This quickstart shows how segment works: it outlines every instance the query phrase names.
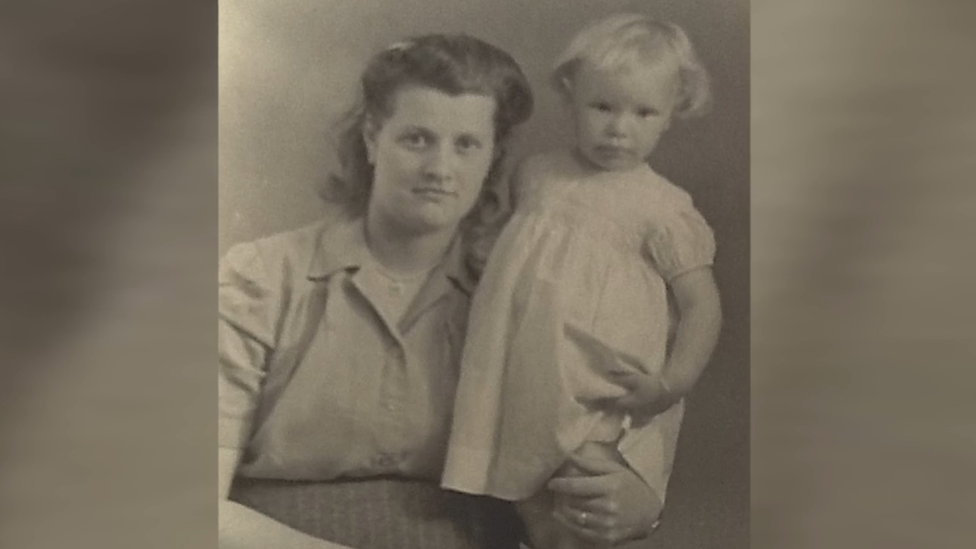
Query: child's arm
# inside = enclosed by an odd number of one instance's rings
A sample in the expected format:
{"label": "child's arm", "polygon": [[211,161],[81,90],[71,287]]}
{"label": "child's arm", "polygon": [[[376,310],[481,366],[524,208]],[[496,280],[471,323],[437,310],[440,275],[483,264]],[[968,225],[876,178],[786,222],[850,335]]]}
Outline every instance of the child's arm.
{"label": "child's arm", "polygon": [[718,292],[711,268],[702,267],[677,276],[670,283],[675,299],[679,315],[673,347],[661,376],[632,374],[621,380],[622,384],[631,389],[630,393],[617,401],[618,406],[637,413],[655,415],[666,410],[689,392],[695,385],[708,363],[716,345],[721,325],[721,306]]}
{"label": "child's arm", "polygon": [[711,268],[700,268],[681,275],[672,280],[671,285],[678,309],[679,317],[673,348],[662,377],[670,392],[678,397],[683,396],[691,390],[708,364],[717,342],[722,320],[721,306],[718,291]]}

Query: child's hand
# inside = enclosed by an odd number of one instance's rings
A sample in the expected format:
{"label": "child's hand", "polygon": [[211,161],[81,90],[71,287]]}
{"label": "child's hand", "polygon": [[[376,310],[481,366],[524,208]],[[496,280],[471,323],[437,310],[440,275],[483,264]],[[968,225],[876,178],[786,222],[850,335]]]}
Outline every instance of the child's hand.
{"label": "child's hand", "polygon": [[672,394],[663,382],[661,375],[632,372],[620,372],[615,377],[615,381],[625,388],[630,392],[613,402],[615,407],[636,415],[647,417],[652,417],[669,409],[677,402],[677,398]]}

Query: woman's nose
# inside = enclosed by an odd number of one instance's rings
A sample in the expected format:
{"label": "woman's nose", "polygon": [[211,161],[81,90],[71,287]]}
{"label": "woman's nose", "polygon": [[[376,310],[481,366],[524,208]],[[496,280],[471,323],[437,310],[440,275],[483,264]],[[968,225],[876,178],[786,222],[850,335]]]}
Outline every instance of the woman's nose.
{"label": "woman's nose", "polygon": [[451,176],[456,162],[456,156],[450,147],[441,146],[431,148],[428,154],[424,165],[426,174],[431,177],[438,179],[443,179]]}

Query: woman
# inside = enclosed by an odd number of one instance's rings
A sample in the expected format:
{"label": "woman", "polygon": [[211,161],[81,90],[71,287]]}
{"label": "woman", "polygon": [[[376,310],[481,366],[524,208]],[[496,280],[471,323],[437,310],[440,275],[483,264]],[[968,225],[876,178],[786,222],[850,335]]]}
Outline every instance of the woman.
{"label": "woman", "polygon": [[[347,217],[233,247],[220,266],[219,474],[220,546],[265,548],[516,547],[517,521],[503,503],[439,490],[469,299],[476,277],[471,266],[484,262],[474,242],[491,201],[485,184],[500,176],[512,129],[531,115],[532,95],[519,66],[504,52],[468,36],[428,35],[392,46],[373,57],[362,78],[362,103],[349,114],[340,144],[341,176],[332,178],[328,197],[345,205]],[[610,543],[647,532],[647,488],[634,471],[595,469],[590,477],[553,480],[552,489],[563,503],[556,517],[579,535]]]}

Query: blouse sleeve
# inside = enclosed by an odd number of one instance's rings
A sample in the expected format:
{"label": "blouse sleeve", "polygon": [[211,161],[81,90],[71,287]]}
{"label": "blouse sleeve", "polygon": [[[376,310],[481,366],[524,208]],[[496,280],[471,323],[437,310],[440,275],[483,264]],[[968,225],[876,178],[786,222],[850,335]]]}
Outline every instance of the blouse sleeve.
{"label": "blouse sleeve", "polygon": [[251,422],[264,376],[266,359],[273,343],[270,302],[271,298],[258,250],[254,244],[247,243],[234,246],[220,263],[218,301],[218,351],[219,363],[218,386],[218,443],[220,447],[240,449],[246,446],[250,433]]}
{"label": "blouse sleeve", "polygon": [[713,231],[699,212],[690,205],[679,209],[654,225],[646,241],[647,251],[664,279],[669,282],[678,276],[699,268],[711,266],[714,260],[716,246]]}

